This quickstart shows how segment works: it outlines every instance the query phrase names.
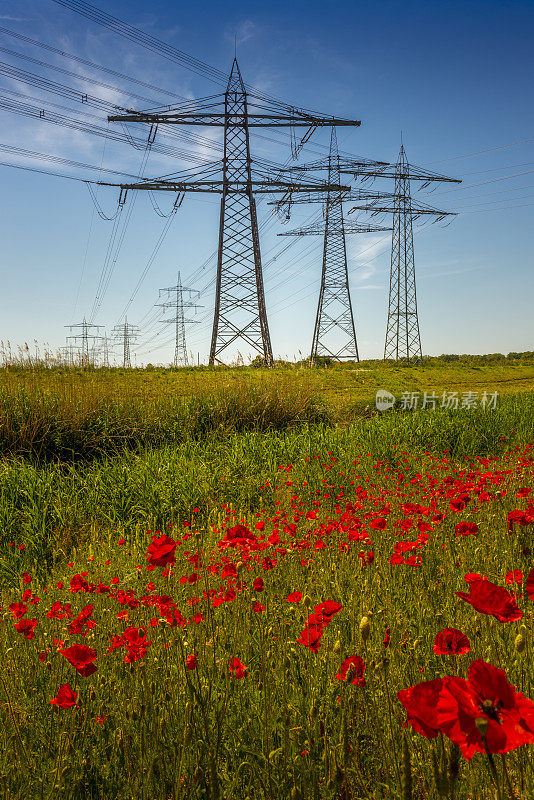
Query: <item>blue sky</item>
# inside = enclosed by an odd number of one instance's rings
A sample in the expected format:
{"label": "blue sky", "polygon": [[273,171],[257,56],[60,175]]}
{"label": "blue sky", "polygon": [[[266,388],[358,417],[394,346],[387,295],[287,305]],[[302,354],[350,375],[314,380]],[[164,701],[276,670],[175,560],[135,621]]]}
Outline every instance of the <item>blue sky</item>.
{"label": "blue sky", "polygon": [[[532,97],[533,3],[481,1],[443,2],[240,2],[189,4],[155,0],[149,6],[136,0],[108,0],[104,10],[226,73],[230,68],[236,36],[239,62],[246,82],[290,103],[361,121],[361,128],[338,131],[342,151],[389,161],[396,160],[402,134],[408,157],[414,163],[463,179],[460,187],[441,185],[431,194],[416,193],[422,201],[460,212],[450,226],[428,225],[415,228],[416,276],[423,351],[428,354],[506,352],[534,349],[532,302],[533,276],[534,143]],[[2,166],[0,172],[3,195],[3,282],[0,339],[15,346],[36,340],[55,349],[65,344],[66,325],[92,315],[114,223],[100,219],[84,183]],[[225,87],[148,51],[50,0],[0,0],[0,27],[153,85],[153,90],[110,75],[0,31],[0,103],[24,103],[106,127],[107,112],[26,84],[8,70],[14,66],[116,104],[144,108],[132,93],[151,99],[151,105],[169,102],[168,91],[191,99],[223,91]],[[219,199],[187,196],[147,271],[147,265],[165,226],[145,193],[138,194],[94,319],[107,333],[126,316],[141,329],[135,352],[137,363],[166,363],[173,358],[172,326],[159,321],[158,289],[173,284],[179,268],[183,283],[200,292],[194,300],[202,306],[187,329],[189,349],[206,362],[212,331]],[[322,243],[319,237],[298,239],[286,253],[276,256],[289,240],[275,235],[285,229],[263,201],[258,207],[268,317],[275,356],[293,358],[310,351],[320,277]],[[138,174],[143,154],[127,145],[1,109],[1,144]],[[361,358],[383,355],[391,246],[388,234],[365,234],[348,238],[350,284]],[[191,167],[215,152],[191,142],[173,142],[191,155],[181,159],[150,153],[144,174],[153,176]],[[76,177],[97,177],[95,170],[48,164],[3,149],[0,161],[57,171]],[[290,156],[288,137],[276,136],[277,144],[252,136],[252,156],[283,162]],[[318,131],[300,161],[326,154],[328,131]],[[109,216],[117,205],[116,189],[99,189],[98,201]],[[294,212],[290,225],[305,223],[318,209],[311,207]],[[170,209],[171,197],[158,196],[162,212]],[[201,132],[220,141],[220,132]],[[107,88],[88,82],[88,78],[108,84]]]}

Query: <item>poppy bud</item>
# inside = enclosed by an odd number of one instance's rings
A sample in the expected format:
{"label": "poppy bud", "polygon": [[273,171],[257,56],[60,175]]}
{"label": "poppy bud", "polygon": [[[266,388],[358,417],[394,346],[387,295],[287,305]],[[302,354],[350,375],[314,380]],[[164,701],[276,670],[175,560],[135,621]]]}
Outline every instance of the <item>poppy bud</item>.
{"label": "poppy bud", "polygon": [[239,575],[242,572],[243,568],[243,563],[242,561],[238,561],[236,564],[236,570]]}
{"label": "poppy bud", "polygon": [[521,653],[525,650],[526,644],[526,640],[522,633],[519,633],[516,637],[514,643],[515,650],[519,653]]}
{"label": "poppy bud", "polygon": [[371,631],[371,624],[369,618],[365,615],[361,620],[359,626],[360,635],[363,641],[365,642],[369,639]]}
{"label": "poppy bud", "polygon": [[483,739],[485,739],[488,728],[488,722],[487,718],[483,717],[479,717],[475,719],[476,727]]}
{"label": "poppy bud", "polygon": [[341,648],[342,649],[340,640],[338,638],[335,643],[333,647],[333,651],[335,654],[339,654],[341,652]]}
{"label": "poppy bud", "polygon": [[305,595],[303,599],[303,605],[307,607],[307,608],[311,608],[312,604],[312,601],[309,595]]}

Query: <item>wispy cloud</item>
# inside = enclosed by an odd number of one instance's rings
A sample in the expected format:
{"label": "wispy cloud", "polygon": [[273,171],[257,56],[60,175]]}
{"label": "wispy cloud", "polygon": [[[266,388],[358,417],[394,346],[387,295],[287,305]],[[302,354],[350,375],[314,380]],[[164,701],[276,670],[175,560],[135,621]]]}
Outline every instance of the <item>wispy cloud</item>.
{"label": "wispy cloud", "polygon": [[250,19],[245,19],[238,23],[233,30],[227,28],[224,35],[228,41],[236,42],[237,45],[240,45],[257,35],[259,30],[258,26]]}

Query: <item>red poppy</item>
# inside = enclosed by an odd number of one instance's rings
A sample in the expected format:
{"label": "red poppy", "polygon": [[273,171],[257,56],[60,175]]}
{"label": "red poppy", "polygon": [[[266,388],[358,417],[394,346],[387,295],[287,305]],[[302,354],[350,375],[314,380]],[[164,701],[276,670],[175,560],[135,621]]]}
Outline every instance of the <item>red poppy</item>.
{"label": "red poppy", "polygon": [[385,518],[378,518],[373,520],[369,523],[369,527],[373,529],[380,530],[384,530],[387,526],[387,522]]}
{"label": "red poppy", "polygon": [[37,623],[37,619],[32,619],[30,620],[25,618],[15,623],[15,627],[17,631],[23,634],[27,640],[35,638],[34,628],[36,627]]}
{"label": "red poppy", "polygon": [[311,614],[309,615],[307,624],[300,636],[296,641],[307,647],[313,652],[317,652],[319,648],[325,625],[324,626],[320,615]]}
{"label": "red poppy", "polygon": [[464,510],[466,506],[466,502],[459,498],[450,500],[449,505],[450,509],[455,513],[459,513],[459,512]]}
{"label": "red poppy", "polygon": [[187,670],[193,670],[197,668],[198,666],[198,661],[195,655],[193,654],[187,657],[185,661],[185,665]]}
{"label": "red poppy", "polygon": [[525,584],[525,590],[530,599],[534,602],[534,567],[527,577]]}
{"label": "red poppy", "polygon": [[27,610],[27,606],[22,603],[19,602],[10,604],[9,609],[12,613],[14,619],[18,619],[22,618],[25,614]]}
{"label": "red poppy", "polygon": [[463,535],[464,536],[470,535],[474,535],[478,534],[479,530],[478,526],[473,522],[460,522],[455,525],[455,531],[457,536]]}
{"label": "red poppy", "polygon": [[28,573],[22,573],[21,578],[22,576],[23,582],[24,584],[28,584],[32,582],[33,579],[32,578]]}
{"label": "red poppy", "polygon": [[290,603],[299,603],[302,599],[302,592],[298,591],[294,591],[287,596],[286,601]]}
{"label": "red poppy", "polygon": [[475,721],[483,717],[487,722],[486,742],[490,753],[505,753],[522,745],[534,743],[534,703],[519,692],[508,682],[504,671],[479,659],[469,666],[467,681],[456,677],[445,678],[446,689],[439,698],[438,717],[440,728],[450,739],[458,745],[465,758],[471,759],[475,752],[485,753],[484,742]]}
{"label": "red poppy", "polygon": [[263,578],[259,577],[255,579],[253,583],[253,587],[254,591],[259,592],[263,591],[264,587],[264,583]]}
{"label": "red poppy", "polygon": [[460,630],[453,628],[446,628],[438,633],[435,639],[433,647],[433,652],[437,654],[444,654],[461,655],[470,652],[471,647],[468,637]]}
{"label": "red poppy", "polygon": [[470,604],[478,611],[491,615],[502,622],[509,622],[519,620],[522,616],[522,611],[518,606],[514,596],[505,589],[496,585],[489,581],[479,579],[469,584],[469,594],[462,592],[456,592],[456,595]]}
{"label": "red poppy", "polygon": [[175,560],[175,551],[177,546],[177,542],[164,534],[158,537],[153,537],[150,545],[147,551],[146,557],[150,566],[165,566],[169,564],[174,564]]}
{"label": "red poppy", "polygon": [[347,682],[361,686],[365,686],[365,681],[364,674],[366,665],[359,656],[354,655],[347,658],[342,664],[340,672],[335,675],[338,680]]}
{"label": "red poppy", "polygon": [[319,647],[324,630],[330,622],[333,615],[339,612],[343,607],[339,602],[328,600],[315,606],[314,613],[309,615],[306,626],[303,630],[300,637],[296,641],[309,648],[313,652],[317,652]]}
{"label": "red poppy", "polygon": [[229,665],[230,671],[234,676],[235,678],[240,679],[244,677],[245,673],[248,669],[245,665],[241,663],[237,657],[229,659]]}
{"label": "red poppy", "polygon": [[440,678],[418,684],[398,692],[397,696],[407,711],[407,722],[419,733],[428,738],[436,738],[440,730],[438,720],[437,707],[443,688],[444,679]]}
{"label": "red poppy", "polygon": [[226,530],[225,537],[218,543],[218,547],[225,549],[229,547],[242,546],[249,546],[257,542],[256,536],[251,532],[249,528],[241,524],[239,524]]}
{"label": "red poppy", "polygon": [[76,703],[78,695],[71,687],[69,684],[62,684],[59,689],[56,697],[49,702],[51,704],[56,706],[56,710],[59,708],[65,709],[73,707]]}
{"label": "red poppy", "polygon": [[69,662],[83,677],[87,677],[93,674],[97,671],[97,667],[92,663],[95,659],[97,655],[96,651],[89,647],[84,645],[75,644],[65,650],[60,651]]}
{"label": "red poppy", "polygon": [[520,585],[523,583],[523,579],[524,575],[522,570],[517,569],[515,570],[511,570],[506,574],[505,579],[506,584],[516,584]]}
{"label": "red poppy", "polygon": [[142,627],[137,628],[132,627],[125,630],[122,637],[123,642],[128,651],[124,659],[124,663],[131,663],[140,659],[146,655],[148,647],[152,644],[152,641],[146,639],[146,633]]}
{"label": "red poppy", "polygon": [[335,614],[342,610],[343,606],[339,602],[328,600],[322,603],[315,606],[314,611],[316,615],[320,615],[325,624],[328,624],[333,616]]}

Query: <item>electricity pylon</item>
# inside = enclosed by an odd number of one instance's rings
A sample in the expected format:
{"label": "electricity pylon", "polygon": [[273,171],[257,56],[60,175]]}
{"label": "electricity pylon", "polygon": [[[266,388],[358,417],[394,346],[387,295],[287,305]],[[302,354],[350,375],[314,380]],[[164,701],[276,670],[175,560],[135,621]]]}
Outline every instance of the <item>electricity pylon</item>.
{"label": "electricity pylon", "polygon": [[388,312],[384,353],[384,360],[391,358],[397,360],[401,357],[422,359],[422,352],[417,307],[413,237],[412,210],[409,170],[404,147],[402,144],[396,166],[390,276]]}
{"label": "electricity pylon", "polygon": [[[100,338],[98,335],[92,334],[88,331],[102,327],[102,326],[87,322],[85,316],[82,322],[64,326],[70,329],[70,334],[67,338],[67,346],[72,354],[72,362],[74,365],[74,349],[77,349],[78,353],[79,364],[82,368],[89,366],[92,362],[89,346],[90,342]],[[78,328],[82,330],[76,335],[71,332]]]}
{"label": "electricity pylon", "polygon": [[184,292],[189,292],[189,298],[194,290],[182,286],[181,281],[181,275],[178,271],[178,277],[176,286],[160,289],[159,292],[166,292],[169,298],[171,294],[175,294],[175,299],[157,304],[165,309],[170,308],[175,308],[175,317],[172,319],[165,319],[161,322],[175,324],[175,348],[173,366],[177,367],[182,363],[188,367],[188,359],[185,332],[185,325],[199,322],[196,320],[185,318],[184,309],[201,308],[202,306],[195,304],[189,299],[184,302],[183,295]]}
{"label": "electricity pylon", "polygon": [[103,335],[101,345],[101,352],[102,368],[109,368],[110,364],[109,363],[109,350],[108,337]]}
{"label": "electricity pylon", "polygon": [[124,323],[116,325],[113,329],[113,333],[117,339],[122,345],[123,355],[123,368],[131,368],[131,350],[130,346],[132,341],[139,335],[139,330],[138,326],[132,325],[125,319]]}
{"label": "electricity pylon", "polygon": [[395,185],[392,204],[384,196],[358,203],[352,210],[364,210],[371,211],[375,214],[392,213],[393,219],[388,311],[384,352],[384,360],[405,358],[416,360],[422,358],[421,338],[418,318],[413,237],[413,220],[422,215],[434,215],[438,221],[454,213],[439,210],[411,200],[410,179],[421,181],[424,187],[435,181],[461,183],[456,179],[450,178],[410,165],[406,157],[404,146],[402,144],[394,170],[383,170],[378,177],[394,177]]}
{"label": "electricity pylon", "polygon": [[[109,121],[144,122],[154,126],[171,124],[222,127],[224,131],[224,156],[222,161],[200,168],[196,180],[185,179],[179,180],[159,179],[121,185],[122,192],[132,189],[184,192],[215,192],[221,194],[221,200],[215,305],[209,364],[220,363],[225,350],[240,341],[251,347],[271,366],[273,359],[266,309],[255,198],[254,194],[279,192],[286,196],[301,192],[324,192],[329,188],[326,183],[315,179],[304,181],[280,179],[280,169],[264,164],[252,165],[249,133],[251,128],[306,128],[301,142],[307,142],[316,128],[328,126],[359,126],[359,121],[328,117],[266,99],[246,91],[238,64],[234,58],[227,88],[224,94],[199,99],[165,112],[134,112],[108,117]],[[222,166],[222,179],[215,179],[215,174],[220,172]]]}
{"label": "electricity pylon", "polygon": [[[445,182],[462,183],[457,179],[448,177],[408,163],[403,146],[396,165],[360,158],[342,158],[338,160],[339,180],[341,175],[349,174],[361,182],[382,178],[395,179],[395,193],[372,191],[356,188],[342,195],[344,201],[355,202],[349,214],[355,211],[368,211],[373,215],[393,214],[393,226],[388,228],[375,228],[375,230],[392,230],[392,245],[388,320],[384,358],[421,357],[421,345],[417,313],[412,222],[420,216],[436,216],[436,222],[454,213],[436,209],[411,199],[410,181],[419,181],[422,189],[434,182]],[[330,159],[321,160],[291,168],[291,172],[302,174],[308,171],[330,170]],[[300,195],[293,203],[320,201],[321,197],[317,195],[313,198]],[[281,211],[284,206],[285,200],[277,204]],[[345,222],[345,233],[349,232],[349,223]],[[310,226],[300,231],[311,233]],[[285,205],[289,215],[289,203]]]}
{"label": "electricity pylon", "polygon": [[[321,281],[310,359],[312,365],[319,355],[330,357],[337,361],[350,360],[359,361],[359,356],[352,304],[350,294],[345,234],[389,230],[389,228],[345,222],[343,214],[343,192],[339,189],[327,191],[323,214],[325,224],[317,224],[282,233],[277,235],[307,235],[322,234],[324,238]],[[328,165],[328,184],[340,184],[339,156],[335,126],[331,132],[330,151]]]}

